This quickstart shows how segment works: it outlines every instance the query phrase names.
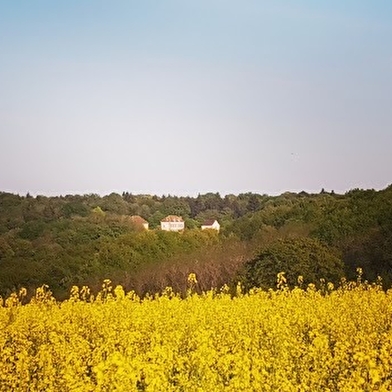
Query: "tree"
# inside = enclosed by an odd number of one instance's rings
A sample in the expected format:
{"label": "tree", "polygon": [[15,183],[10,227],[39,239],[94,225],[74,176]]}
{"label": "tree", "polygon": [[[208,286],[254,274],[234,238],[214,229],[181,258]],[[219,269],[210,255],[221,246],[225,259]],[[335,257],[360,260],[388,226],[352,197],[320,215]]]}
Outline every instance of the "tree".
{"label": "tree", "polygon": [[253,259],[245,263],[243,275],[243,282],[246,288],[257,287],[268,288],[275,287],[277,274],[281,272],[285,272],[288,284],[295,287],[299,275],[303,277],[303,284],[313,283],[317,284],[322,277],[328,281],[337,282],[343,275],[343,263],[334,249],[327,246],[316,239],[306,238],[289,238],[287,239],[281,239],[266,247]]}
{"label": "tree", "polygon": [[73,215],[77,215],[85,217],[89,214],[89,210],[87,206],[82,202],[76,201],[72,201],[63,205],[62,210],[63,215],[67,218],[69,218],[73,216]]}
{"label": "tree", "polygon": [[253,194],[250,194],[247,205],[247,210],[250,212],[255,212],[260,209],[261,204],[259,199],[258,195],[251,193]]}
{"label": "tree", "polygon": [[109,195],[103,197],[100,204],[100,207],[105,211],[117,214],[122,215],[128,214],[129,208],[128,204],[123,198],[123,197],[118,194],[113,192]]}

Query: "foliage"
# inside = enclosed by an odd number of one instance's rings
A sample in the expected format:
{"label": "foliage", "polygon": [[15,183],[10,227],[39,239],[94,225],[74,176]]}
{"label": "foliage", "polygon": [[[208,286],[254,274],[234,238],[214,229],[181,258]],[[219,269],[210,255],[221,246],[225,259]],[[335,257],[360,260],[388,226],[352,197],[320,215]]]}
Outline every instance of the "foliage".
{"label": "foliage", "polygon": [[196,289],[197,292],[207,291],[213,288],[220,287],[227,283],[234,288],[238,281],[232,281],[240,270],[244,262],[251,254],[251,249],[248,245],[233,238],[223,241],[216,241],[214,233],[210,231],[213,241],[208,245],[192,251],[187,254],[183,254],[160,260],[158,269],[156,263],[150,264],[145,264],[131,276],[122,281],[126,288],[135,290],[141,296],[151,293],[163,291],[166,287],[170,286],[178,293],[185,294],[187,290],[186,281],[186,277],[191,273],[195,273],[199,278],[199,283]]}
{"label": "foliage", "polygon": [[343,263],[334,250],[315,239],[307,238],[290,238],[279,240],[266,247],[252,259],[246,262],[244,266],[243,281],[246,287],[265,287],[263,288],[273,287],[276,283],[276,276],[281,272],[285,272],[287,281],[293,287],[297,282],[298,277],[302,276],[303,283],[308,284],[308,283],[317,282],[321,279],[329,281],[336,282],[343,276]]}
{"label": "foliage", "polygon": [[[32,287],[46,283],[50,285],[56,295],[64,295],[73,284],[95,284],[107,276],[116,277],[121,282],[133,282],[141,270],[152,271],[158,265],[163,269],[161,277],[172,272],[172,260],[179,264],[181,259],[187,264],[182,271],[186,273],[197,258],[209,270],[208,261],[215,258],[210,239],[200,234],[200,225],[205,219],[216,218],[221,225],[221,231],[217,240],[223,247],[234,238],[239,240],[247,251],[242,256],[243,261],[248,255],[248,249],[263,249],[280,239],[305,237],[318,240],[338,251],[344,264],[344,273],[349,278],[355,276],[356,267],[363,267],[366,278],[372,280],[381,275],[386,288],[392,284],[392,185],[381,191],[354,189],[343,195],[323,191],[317,194],[287,192],[278,196],[272,196],[249,193],[222,196],[218,193],[200,194],[196,197],[136,195],[126,192],[121,195],[114,193],[102,197],[95,194],[51,197],[27,195],[23,196],[0,192],[0,293],[4,294],[22,286]],[[169,214],[183,215],[187,229],[182,236],[173,236],[159,233],[160,220]],[[153,234],[139,233],[128,217],[138,214],[148,221]],[[219,267],[211,277],[221,271],[227,281],[234,280],[238,265],[230,271],[231,277]],[[226,259],[231,260],[230,247],[227,246]],[[223,252],[218,259],[224,259]]]}

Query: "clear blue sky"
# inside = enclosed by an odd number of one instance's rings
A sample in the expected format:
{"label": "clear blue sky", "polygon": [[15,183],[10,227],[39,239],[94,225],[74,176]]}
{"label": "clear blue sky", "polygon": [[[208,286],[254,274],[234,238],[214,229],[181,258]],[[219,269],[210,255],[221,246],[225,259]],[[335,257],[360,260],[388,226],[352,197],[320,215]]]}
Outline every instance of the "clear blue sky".
{"label": "clear blue sky", "polygon": [[355,187],[381,189],[392,182],[392,0],[272,1],[252,0],[78,1],[0,1],[0,191],[48,195],[123,192],[159,194],[194,195],[211,191],[223,194],[246,192],[277,194],[287,191],[319,192],[321,188],[343,192]]}

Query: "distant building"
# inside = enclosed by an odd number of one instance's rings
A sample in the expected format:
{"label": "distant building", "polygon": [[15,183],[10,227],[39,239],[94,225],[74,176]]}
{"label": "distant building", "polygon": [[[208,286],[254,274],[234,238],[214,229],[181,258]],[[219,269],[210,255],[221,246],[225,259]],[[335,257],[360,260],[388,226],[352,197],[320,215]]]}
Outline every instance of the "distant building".
{"label": "distant building", "polygon": [[149,228],[149,223],[144,219],[140,216],[138,215],[134,215],[130,217],[131,222],[135,225],[136,228],[142,228],[146,230],[150,229]]}
{"label": "distant building", "polygon": [[219,232],[220,228],[220,225],[218,221],[214,219],[210,219],[205,221],[204,221],[201,226],[202,231],[203,230],[207,229],[211,229],[215,230]]}
{"label": "distant building", "polygon": [[185,222],[184,222],[183,218],[175,215],[170,215],[160,221],[161,225],[161,229],[165,231],[179,231],[184,230],[185,226]]}

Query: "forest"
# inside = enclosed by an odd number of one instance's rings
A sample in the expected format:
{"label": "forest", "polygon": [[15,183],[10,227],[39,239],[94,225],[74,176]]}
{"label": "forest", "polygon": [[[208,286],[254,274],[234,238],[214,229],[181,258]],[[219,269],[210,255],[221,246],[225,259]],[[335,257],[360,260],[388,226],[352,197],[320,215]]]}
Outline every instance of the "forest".
{"label": "forest", "polygon": [[[343,194],[321,190],[318,194],[286,192],[278,196],[250,193],[222,196],[218,193],[200,194],[196,197],[137,195],[127,192],[102,196],[95,194],[48,197],[0,193],[0,295],[5,296],[24,287],[31,291],[44,284],[48,285],[57,299],[66,298],[72,286],[87,286],[99,291],[103,280],[107,278],[140,295],[162,291],[168,286],[180,293],[186,291],[188,274],[195,273],[197,277],[196,290],[201,292],[227,285],[234,289],[239,281],[246,290],[253,287],[276,288],[276,275],[284,271],[288,286],[312,283],[319,285],[330,282],[338,285],[342,278],[355,279],[359,267],[363,272],[363,279],[382,282],[384,288],[390,288],[392,280],[392,184],[382,190],[366,189],[353,189]],[[182,216],[187,226],[182,233],[160,231],[160,220],[170,214]],[[220,232],[199,229],[205,219],[217,219],[221,225]],[[139,215],[148,221],[150,230],[142,230],[129,219],[131,215]]]}

